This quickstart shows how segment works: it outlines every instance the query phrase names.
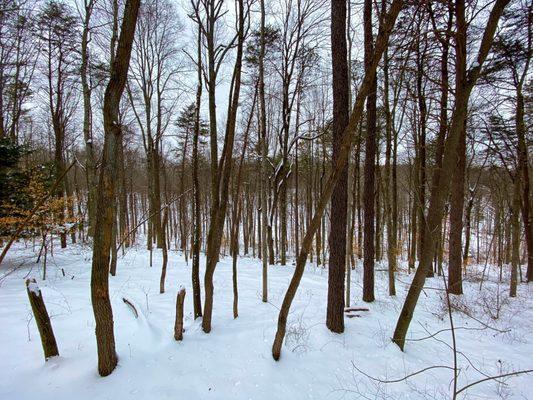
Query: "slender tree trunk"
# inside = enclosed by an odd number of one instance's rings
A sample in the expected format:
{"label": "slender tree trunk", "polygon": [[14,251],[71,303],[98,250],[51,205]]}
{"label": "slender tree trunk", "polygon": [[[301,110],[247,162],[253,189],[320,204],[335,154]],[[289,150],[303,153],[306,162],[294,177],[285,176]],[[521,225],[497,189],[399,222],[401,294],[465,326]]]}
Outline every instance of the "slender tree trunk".
{"label": "slender tree trunk", "polygon": [[518,141],[518,164],[520,172],[522,184],[522,216],[525,233],[527,254],[527,282],[533,282],[533,224],[531,212],[531,198],[530,189],[529,166],[527,144],[525,139],[526,135],[526,128],[524,118],[524,98],[521,86],[518,86],[516,95],[517,99],[516,112],[516,130]]}
{"label": "slender tree trunk", "polygon": [[417,245],[417,236],[418,234],[417,229],[418,225],[417,220],[418,215],[417,211],[418,209],[417,205],[418,201],[415,187],[416,188],[419,187],[418,182],[418,170],[417,166],[418,162],[418,157],[415,157],[413,164],[411,168],[411,181],[413,190],[412,195],[411,207],[410,230],[410,243],[408,265],[408,269],[409,273],[415,268],[415,264],[417,252],[416,253]]}
{"label": "slender tree trunk", "polygon": [[519,221],[520,207],[520,187],[521,185],[518,172],[516,173],[514,178],[511,215],[511,236],[512,246],[511,267],[510,288],[509,297],[516,297],[517,294],[518,270],[520,266],[520,225]]}
{"label": "slender tree trunk", "polygon": [[162,267],[160,279],[160,294],[163,294],[165,291],[165,283],[166,273],[168,261],[168,256],[166,236],[166,231],[168,220],[168,205],[164,211],[162,225],[161,229],[162,233]]}
{"label": "slender tree trunk", "polygon": [[[425,90],[423,82],[424,74],[424,65],[426,57],[426,48],[421,48],[422,33],[419,29],[417,40],[417,77],[416,88],[419,117],[419,133],[417,150],[418,154],[417,160],[418,172],[418,179],[416,188],[418,196],[416,206],[417,212],[418,234],[417,252],[419,260],[425,236],[426,222],[425,218],[426,196],[426,144],[427,107]],[[428,276],[433,276],[433,269],[428,269]]]}
{"label": "slender tree trunk", "polygon": [[389,295],[393,297],[396,293],[395,284],[395,272],[397,268],[396,243],[395,227],[393,225],[393,201],[394,191],[391,180],[391,160],[393,148],[392,120],[389,102],[389,62],[387,49],[385,50],[383,67],[384,79],[384,105],[386,124],[385,128],[386,138],[385,165],[384,173],[385,211],[387,238],[388,281],[389,285]]}
{"label": "slender tree trunk", "polygon": [[471,226],[471,218],[472,210],[474,203],[474,197],[475,193],[474,189],[469,189],[469,198],[466,206],[465,213],[465,242],[463,254],[462,261],[463,270],[465,271],[469,261],[470,246]]}
{"label": "slender tree trunk", "polygon": [[193,247],[191,280],[192,279],[194,319],[202,316],[201,296],[200,280],[199,273],[201,237],[201,211],[200,186],[198,172],[198,145],[200,133],[200,113],[202,90],[202,67],[201,44],[201,26],[198,27],[197,58],[197,70],[198,76],[195,112],[195,121],[193,141],[192,160],[193,186],[193,195],[194,199],[193,206]]}
{"label": "slender tree trunk", "polygon": [[80,70],[83,98],[83,132],[85,144],[85,168],[87,188],[88,233],[91,237],[93,231],[95,208],[97,174],[96,171],[96,163],[93,145],[92,132],[92,119],[91,90],[88,73],[89,61],[88,47],[90,24],[90,20],[94,3],[93,0],[85,0],[85,13],[83,23],[83,27],[81,45],[81,59]]}
{"label": "slender tree trunk", "polygon": [[265,88],[264,79],[264,65],[265,43],[265,0],[260,0],[261,12],[261,20],[259,66],[259,101],[260,123],[261,155],[261,193],[260,197],[261,205],[261,238],[262,270],[262,302],[268,302],[268,265],[269,259],[272,263],[273,251],[267,257],[268,247],[269,247],[267,242],[271,242],[271,233],[269,236],[269,227],[267,215],[268,210],[267,201],[268,177],[267,176],[268,162],[267,158],[268,154],[268,149],[266,123]]}
{"label": "slender tree trunk", "polygon": [[[364,181],[364,192],[363,196],[364,208],[364,242],[363,285],[363,301],[368,302],[373,302],[375,298],[374,293],[374,268],[375,246],[375,176],[376,144],[377,140],[376,129],[376,103],[377,77],[374,76],[369,92],[366,104],[366,129],[365,152]],[[374,48],[372,28],[372,0],[364,0],[364,38],[365,44],[364,48],[365,68],[368,70],[372,62]]]}

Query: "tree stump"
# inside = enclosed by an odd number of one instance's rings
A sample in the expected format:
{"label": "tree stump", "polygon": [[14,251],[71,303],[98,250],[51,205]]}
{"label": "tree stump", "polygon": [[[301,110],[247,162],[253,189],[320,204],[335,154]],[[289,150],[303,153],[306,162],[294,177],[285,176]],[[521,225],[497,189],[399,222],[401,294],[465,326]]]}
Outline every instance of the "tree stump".
{"label": "tree stump", "polygon": [[59,354],[57,346],[50,319],[45,306],[41,291],[37,284],[35,279],[27,279],[26,281],[27,293],[40,335],[46,362],[51,357],[60,355]]}
{"label": "tree stump", "polygon": [[183,321],[184,311],[183,313],[184,305],[184,300],[186,292],[185,288],[181,286],[179,290],[177,295],[176,306],[176,315],[174,331],[174,337],[176,341],[181,341],[183,338]]}

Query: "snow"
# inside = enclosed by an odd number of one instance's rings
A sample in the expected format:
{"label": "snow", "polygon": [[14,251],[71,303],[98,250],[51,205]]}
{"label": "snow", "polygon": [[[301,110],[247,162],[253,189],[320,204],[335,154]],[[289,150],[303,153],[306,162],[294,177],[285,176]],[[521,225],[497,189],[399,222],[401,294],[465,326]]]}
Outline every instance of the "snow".
{"label": "snow", "polygon": [[32,281],[30,281],[27,286],[28,290],[38,296],[39,296],[40,289],[36,282]]}
{"label": "snow", "polygon": [[[361,301],[361,267],[352,272],[352,307],[369,307],[369,312],[356,312],[360,318],[345,318],[345,334],[333,334],[325,326],[327,270],[309,264],[289,314],[286,339],[279,362],[271,358],[271,347],[277,323],[278,310],[293,272],[293,266],[272,266],[269,270],[269,303],[261,302],[261,261],[244,257],[239,258],[239,317],[234,320],[232,314],[231,259],[222,257],[215,274],[215,297],[211,334],[202,333],[201,321],[192,319],[191,267],[178,252],[170,251],[165,294],[159,294],[161,254],[154,251],[154,267],[149,268],[149,253],[141,247],[130,249],[119,259],[116,277],[109,277],[119,364],[114,373],[104,379],[98,376],[93,314],[90,301],[90,248],[73,245],[62,251],[57,247],[48,264],[48,280],[41,281],[35,252],[19,243],[10,252],[0,269],[0,322],[3,338],[0,342],[0,399],[30,400],[38,393],[41,400],[194,399],[439,399],[450,398],[452,370],[432,369],[401,382],[388,385],[373,381],[354,369],[354,365],[366,374],[385,379],[397,379],[421,369],[436,365],[452,366],[453,355],[448,346],[451,342],[449,330],[438,333],[434,339],[407,342],[405,352],[401,352],[390,340],[410,279],[406,273],[398,273],[397,298],[387,296],[386,272],[376,272],[376,301],[368,305]],[[490,329],[458,312],[454,313],[458,348],[465,356],[459,355],[460,387],[483,377],[475,368],[492,375],[533,367],[533,306],[533,285],[520,285],[517,299],[508,299],[508,284],[497,285],[497,271],[489,269],[490,275],[480,295],[478,279],[473,278],[464,284],[464,298],[452,297],[452,303],[467,309],[479,320],[490,325]],[[422,338],[449,327],[443,295],[441,279],[428,279],[412,322],[409,338]],[[39,281],[52,323],[61,356],[45,363],[37,330],[26,295],[24,280],[33,276]],[[463,399],[529,399],[533,390],[533,375],[523,375],[498,382],[492,381],[470,388]],[[173,339],[176,294],[182,285],[190,295],[185,298],[184,338],[180,343]],[[137,320],[123,301],[123,296],[132,301],[140,314]],[[496,314],[498,303],[501,307],[497,321],[488,314]],[[201,259],[201,277],[205,262]],[[3,277],[15,267],[17,271]],[[386,265],[376,265],[378,271]]]}

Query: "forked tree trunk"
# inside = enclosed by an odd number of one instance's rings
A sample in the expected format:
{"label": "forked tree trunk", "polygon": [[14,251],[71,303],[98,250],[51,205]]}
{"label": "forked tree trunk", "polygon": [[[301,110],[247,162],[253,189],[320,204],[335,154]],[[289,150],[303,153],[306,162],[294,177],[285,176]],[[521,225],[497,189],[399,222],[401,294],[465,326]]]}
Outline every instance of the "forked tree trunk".
{"label": "forked tree trunk", "polygon": [[228,116],[226,128],[226,134],[223,153],[220,162],[219,172],[213,178],[216,184],[216,193],[213,199],[215,205],[210,223],[207,242],[206,269],[204,280],[205,294],[204,310],[202,324],[202,328],[205,333],[211,332],[211,324],[213,305],[214,288],[213,279],[219,256],[228,200],[230,178],[232,167],[232,157],[234,142],[236,123],[236,116],[239,103],[239,97],[241,82],[241,72],[245,30],[245,13],[243,0],[238,0],[238,13],[237,52],[230,93],[230,103],[228,107]]}
{"label": "forked tree trunk", "polygon": [[140,0],[127,0],[124,9],[124,16],[115,59],[111,71],[110,79],[105,92],[103,112],[105,136],[96,207],[91,283],[91,296],[96,325],[95,329],[98,353],[98,371],[101,376],[107,376],[115,369],[118,360],[115,347],[112,310],[109,296],[108,281],[110,250],[112,244],[113,204],[115,200],[115,185],[118,175],[118,154],[119,148],[122,144],[122,132],[119,123],[119,106],[126,82]]}

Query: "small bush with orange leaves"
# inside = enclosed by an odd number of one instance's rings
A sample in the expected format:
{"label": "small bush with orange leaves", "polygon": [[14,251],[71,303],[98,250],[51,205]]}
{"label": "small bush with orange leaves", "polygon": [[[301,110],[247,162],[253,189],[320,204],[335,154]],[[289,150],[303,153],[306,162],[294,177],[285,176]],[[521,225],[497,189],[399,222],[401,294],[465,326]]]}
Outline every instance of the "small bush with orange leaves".
{"label": "small bush with orange leaves", "polygon": [[78,223],[76,218],[68,216],[67,210],[71,207],[73,199],[68,197],[57,195],[50,196],[38,209],[34,210],[37,203],[49,194],[53,181],[52,167],[48,165],[39,165],[22,174],[26,175],[20,181],[26,183],[17,187],[17,191],[9,196],[4,197],[0,207],[0,236],[10,236],[22,224],[24,224],[21,236],[45,235],[49,233],[60,233],[67,232],[75,228]]}

